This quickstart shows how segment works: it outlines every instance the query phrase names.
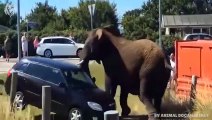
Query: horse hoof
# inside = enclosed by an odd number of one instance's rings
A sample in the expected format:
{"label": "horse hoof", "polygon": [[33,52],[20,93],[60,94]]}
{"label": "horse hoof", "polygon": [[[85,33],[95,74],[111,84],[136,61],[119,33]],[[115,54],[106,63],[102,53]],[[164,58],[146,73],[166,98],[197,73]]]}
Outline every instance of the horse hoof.
{"label": "horse hoof", "polygon": [[130,114],[131,110],[129,107],[123,110],[122,111],[122,116],[128,116]]}
{"label": "horse hoof", "polygon": [[154,115],[148,115],[148,120],[159,120],[155,118]]}

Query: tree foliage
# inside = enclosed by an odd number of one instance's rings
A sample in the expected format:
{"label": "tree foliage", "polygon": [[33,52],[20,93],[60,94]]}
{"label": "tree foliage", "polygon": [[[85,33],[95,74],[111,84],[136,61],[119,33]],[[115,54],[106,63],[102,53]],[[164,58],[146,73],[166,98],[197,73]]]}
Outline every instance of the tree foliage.
{"label": "tree foliage", "polygon": [[145,18],[144,20],[141,16],[140,18],[141,10],[139,9],[134,9],[136,10],[129,11],[125,13],[124,18],[122,22],[123,27],[125,35],[128,39],[137,39],[141,38],[146,37],[144,33],[145,33],[144,30],[145,28],[143,27],[145,27],[143,23],[145,23]]}
{"label": "tree foliage", "polygon": [[[90,2],[86,0],[81,0],[78,7],[70,8],[68,11],[68,13],[64,13],[64,17],[65,16],[69,17],[65,20],[70,22],[70,29],[83,29],[90,30],[91,28],[91,23],[90,14],[88,9],[88,5],[93,3],[95,2]],[[117,16],[115,12],[116,12],[116,6],[115,4],[111,4],[107,1],[96,1],[95,4],[95,12],[93,16],[93,24],[94,28],[96,28],[107,25],[112,25],[118,28],[118,20]]]}
{"label": "tree foliage", "polygon": [[95,11],[93,17],[93,27],[94,29],[100,27],[108,25],[113,25],[116,30],[118,30],[118,19],[116,13],[116,5],[114,4],[112,4],[107,1],[100,1],[92,2],[85,0],[80,0],[77,7],[72,7],[67,10],[62,10],[61,12],[61,16],[70,33],[77,38],[77,41],[84,42],[85,38],[86,40],[86,35],[87,31],[91,30],[91,19],[90,14],[88,9],[88,5],[96,3],[95,4]]}
{"label": "tree foliage", "polygon": [[[36,7],[33,10],[32,9],[30,14],[26,16],[27,20],[30,21],[36,22],[40,25],[39,30],[45,29],[44,28],[52,25],[52,27],[55,27],[58,21],[57,18],[59,18],[58,16],[56,7],[53,7],[48,4],[48,0],[46,0],[45,3],[41,3],[41,2],[36,3]],[[61,23],[60,25],[62,26]]]}
{"label": "tree foliage", "polygon": [[4,3],[3,4],[0,0],[0,25],[2,25],[8,27],[12,29],[16,29],[16,25],[17,19],[16,14],[15,14],[10,17],[10,16],[5,14],[4,10],[6,5],[9,1],[7,1]]}
{"label": "tree foliage", "polygon": [[[91,29],[91,23],[90,14],[88,9],[88,5],[91,4],[95,3],[96,5],[95,13],[93,17],[93,24],[94,28],[100,27],[106,25],[113,25],[118,31],[118,19],[116,13],[116,6],[115,4],[111,4],[107,1],[100,1],[92,2],[85,0],[80,0],[77,7],[71,7],[67,10],[62,9],[59,13],[56,8],[57,7],[50,6],[46,0],[45,3],[40,3],[42,2],[37,3],[36,6],[26,18],[30,21],[37,22],[40,26],[38,30],[43,32],[41,33],[45,34],[48,33],[52,34],[56,31],[70,31],[70,33],[76,37],[78,37],[79,41],[83,42],[85,40],[86,32],[86,31]],[[26,22],[24,20],[22,23],[22,29],[25,25],[26,26]],[[26,27],[22,30],[26,29]]]}

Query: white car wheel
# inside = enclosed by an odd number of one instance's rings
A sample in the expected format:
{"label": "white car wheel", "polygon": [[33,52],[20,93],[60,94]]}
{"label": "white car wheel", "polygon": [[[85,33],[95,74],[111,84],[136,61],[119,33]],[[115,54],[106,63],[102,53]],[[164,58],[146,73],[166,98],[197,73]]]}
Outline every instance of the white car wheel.
{"label": "white car wheel", "polygon": [[48,58],[51,58],[52,56],[52,51],[48,49],[44,51],[44,56]]}
{"label": "white car wheel", "polygon": [[12,105],[14,111],[15,110],[19,110],[17,111],[23,110],[24,106],[24,96],[22,92],[17,92],[13,101],[13,107]]}

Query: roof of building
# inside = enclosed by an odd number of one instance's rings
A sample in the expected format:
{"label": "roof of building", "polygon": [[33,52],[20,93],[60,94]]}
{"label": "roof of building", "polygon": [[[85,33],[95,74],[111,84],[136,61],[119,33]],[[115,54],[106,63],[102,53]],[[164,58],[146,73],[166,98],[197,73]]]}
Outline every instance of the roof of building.
{"label": "roof of building", "polygon": [[0,26],[0,33],[5,32],[6,32],[11,29],[5,26],[1,25]]}
{"label": "roof of building", "polygon": [[191,27],[201,27],[203,26],[212,27],[212,14],[196,14],[194,15],[163,15],[162,18],[162,25],[160,25],[164,28],[168,27],[171,28],[188,27],[188,26]]}

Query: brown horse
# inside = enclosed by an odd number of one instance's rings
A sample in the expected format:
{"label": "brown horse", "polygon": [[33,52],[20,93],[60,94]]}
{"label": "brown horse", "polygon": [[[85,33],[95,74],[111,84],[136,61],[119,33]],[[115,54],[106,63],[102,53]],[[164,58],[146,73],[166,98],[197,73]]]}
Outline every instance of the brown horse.
{"label": "brown horse", "polygon": [[101,60],[104,67],[106,79],[106,91],[110,93],[114,98],[116,91],[117,85],[120,85],[121,89],[120,98],[120,104],[122,108],[122,115],[127,115],[130,113],[130,109],[127,104],[128,93],[138,95],[140,99],[145,105],[149,115],[149,119],[154,119],[153,115],[160,112],[161,100],[164,94],[168,81],[170,77],[170,72],[171,68],[167,61],[163,51],[158,45],[150,40],[145,39],[141,40],[131,41],[121,37],[117,36],[105,29],[98,29],[90,32],[90,33],[85,43],[85,45],[82,51],[81,61],[80,63],[83,69],[85,69],[89,74],[88,63],[89,60],[96,60],[99,64]]}

